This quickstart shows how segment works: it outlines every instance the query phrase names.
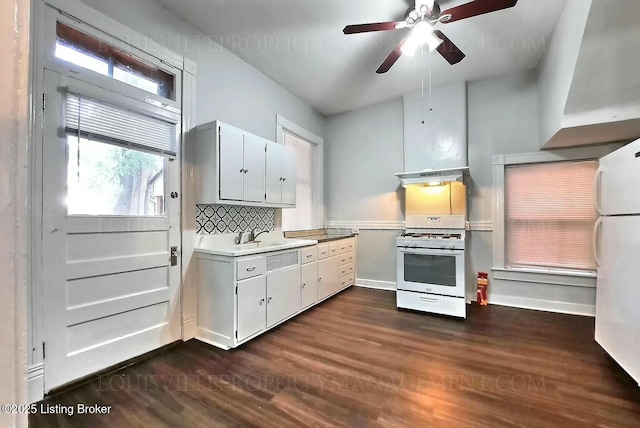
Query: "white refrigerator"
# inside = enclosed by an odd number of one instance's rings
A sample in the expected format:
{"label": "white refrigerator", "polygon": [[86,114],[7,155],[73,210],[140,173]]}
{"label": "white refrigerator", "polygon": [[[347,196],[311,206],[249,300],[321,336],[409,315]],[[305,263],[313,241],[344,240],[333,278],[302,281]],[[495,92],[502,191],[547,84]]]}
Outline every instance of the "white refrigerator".
{"label": "white refrigerator", "polygon": [[598,267],[597,278],[596,320],[595,339],[620,366],[626,371],[640,384],[640,139],[601,159],[596,178],[596,207],[601,216],[595,225],[594,236],[595,255]]}

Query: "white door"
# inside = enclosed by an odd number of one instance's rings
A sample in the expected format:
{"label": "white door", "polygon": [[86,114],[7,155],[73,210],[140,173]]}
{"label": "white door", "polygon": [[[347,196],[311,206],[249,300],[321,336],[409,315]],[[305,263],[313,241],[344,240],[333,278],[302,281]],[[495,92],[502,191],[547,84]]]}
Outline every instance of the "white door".
{"label": "white door", "polygon": [[241,341],[264,330],[266,321],[266,288],[265,277],[261,275],[253,278],[241,281],[237,283],[238,290],[237,295],[237,340]]}
{"label": "white door", "polygon": [[283,146],[277,143],[267,142],[266,161],[266,202],[280,204],[282,201],[282,181],[283,177],[282,172],[282,156]]}
{"label": "white door", "polygon": [[282,154],[282,175],[283,179],[282,184],[282,204],[295,205],[296,201],[296,158],[295,151],[291,148],[287,147],[283,147]]}
{"label": "white door", "polygon": [[265,154],[266,140],[249,134],[244,134],[244,193],[243,200],[246,201],[260,202],[264,201],[265,197],[264,191],[265,187]]}
{"label": "white door", "polygon": [[228,200],[243,200],[243,178],[244,174],[243,151],[243,132],[237,128],[223,124],[219,126],[219,149],[220,153],[219,160],[219,184],[220,198]]}
{"label": "white door", "polygon": [[596,250],[599,267],[598,272],[596,307],[596,321],[595,340],[640,384],[640,311],[637,306],[640,301],[640,269],[638,265],[638,254],[640,254],[640,240],[637,235],[640,230],[640,216],[602,217],[596,227],[596,232],[599,243]]}
{"label": "white door", "polygon": [[[112,127],[103,132],[122,133],[121,129],[133,129],[125,124],[133,118],[132,107],[146,108],[143,122],[165,129],[168,136],[177,135],[177,123],[157,122],[159,111],[145,103],[114,94],[84,82],[47,70],[45,74],[46,105],[43,144],[43,220],[42,225],[45,346],[44,377],[46,391],[180,339],[180,258],[172,260],[170,248],[180,246],[179,200],[167,196],[179,190],[180,159],[176,157],[170,158],[152,151],[142,151],[126,147],[93,134],[80,134],[81,125],[97,130],[99,117],[119,117],[121,127]],[[78,116],[75,133],[69,131],[71,108],[76,93],[91,93],[91,98],[78,97],[77,107],[83,114]],[[81,107],[89,105],[98,97],[102,100],[86,112]],[[128,103],[127,111],[115,106],[118,101]],[[136,128],[137,136],[146,135],[143,128]]]}
{"label": "white door", "polygon": [[267,326],[268,328],[293,315],[300,310],[300,295],[299,291],[300,271],[299,265],[274,273],[267,274]]}
{"label": "white door", "polygon": [[301,266],[301,304],[302,308],[309,307],[317,301],[317,282],[318,278],[317,263],[313,262]]}
{"label": "white door", "polygon": [[614,152],[602,158],[596,176],[597,184],[596,205],[601,215],[640,214],[640,198],[638,198],[638,171],[640,171],[640,140],[629,144]]}

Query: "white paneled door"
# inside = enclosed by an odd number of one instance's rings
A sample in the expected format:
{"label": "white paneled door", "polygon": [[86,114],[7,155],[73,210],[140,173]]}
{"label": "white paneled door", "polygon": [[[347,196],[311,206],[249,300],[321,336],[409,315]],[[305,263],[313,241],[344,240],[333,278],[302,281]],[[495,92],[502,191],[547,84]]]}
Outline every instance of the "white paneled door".
{"label": "white paneled door", "polygon": [[[179,149],[173,154],[127,142],[127,132],[117,126],[118,120],[139,120],[150,129],[168,130],[164,135],[177,141],[179,118],[136,100],[112,93],[76,79],[48,70],[45,74],[46,102],[43,149],[43,217],[42,230],[43,252],[45,353],[44,368],[46,391],[180,339],[180,259],[177,255],[180,243],[179,222]],[[93,101],[93,107],[80,113],[73,130],[69,126],[69,93],[77,97],[80,111]],[[94,121],[92,125],[101,135],[80,131],[87,120]],[[97,116],[102,110],[114,113],[101,118]],[[101,110],[95,102],[107,107]]]}

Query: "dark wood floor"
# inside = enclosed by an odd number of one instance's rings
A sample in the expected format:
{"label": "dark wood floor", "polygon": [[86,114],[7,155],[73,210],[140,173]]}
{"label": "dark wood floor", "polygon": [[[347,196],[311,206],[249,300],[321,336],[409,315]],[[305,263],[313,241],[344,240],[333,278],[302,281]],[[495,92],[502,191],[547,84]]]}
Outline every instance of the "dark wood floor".
{"label": "dark wood floor", "polygon": [[45,405],[102,404],[112,406],[109,415],[75,416],[31,415],[30,427],[245,427],[297,427],[301,426],[340,427],[640,427],[640,389],[593,340],[594,319],[492,306],[482,308],[470,305],[466,321],[402,311],[395,309],[395,295],[390,292],[352,288],[234,351],[223,351],[193,340],[159,355],[46,400]]}

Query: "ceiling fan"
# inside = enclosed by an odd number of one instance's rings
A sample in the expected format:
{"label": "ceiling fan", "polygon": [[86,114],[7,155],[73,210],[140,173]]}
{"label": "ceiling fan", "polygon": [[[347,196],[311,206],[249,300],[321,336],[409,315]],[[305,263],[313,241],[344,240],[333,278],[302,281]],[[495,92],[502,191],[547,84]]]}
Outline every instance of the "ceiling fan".
{"label": "ceiling fan", "polygon": [[346,26],[343,31],[346,35],[359,33],[407,29],[411,29],[411,34],[403,39],[389,55],[377,70],[378,74],[386,73],[402,55],[413,56],[417,48],[426,44],[431,52],[437,50],[443,58],[453,65],[459,63],[466,55],[439,30],[434,30],[434,25],[438,23],[444,24],[508,8],[515,6],[518,0],[477,0],[443,11],[435,0],[415,0],[415,8],[409,10],[403,21],[372,23]]}

